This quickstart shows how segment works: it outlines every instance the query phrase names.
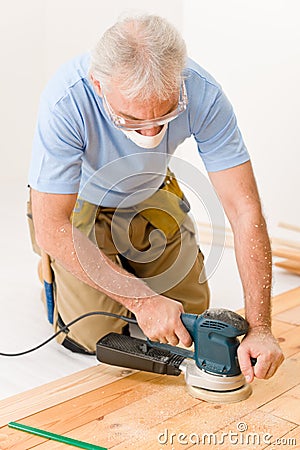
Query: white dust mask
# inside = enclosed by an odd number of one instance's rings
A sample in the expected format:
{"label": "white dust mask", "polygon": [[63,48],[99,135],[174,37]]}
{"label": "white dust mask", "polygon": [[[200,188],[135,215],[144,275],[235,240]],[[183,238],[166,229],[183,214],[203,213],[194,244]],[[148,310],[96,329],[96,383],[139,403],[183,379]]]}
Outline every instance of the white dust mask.
{"label": "white dust mask", "polygon": [[152,149],[156,147],[160,144],[163,139],[168,127],[168,123],[164,124],[160,132],[157,134],[153,136],[146,136],[141,134],[134,130],[124,130],[120,128],[123,133],[132,141],[137,145],[140,147],[148,149]]}

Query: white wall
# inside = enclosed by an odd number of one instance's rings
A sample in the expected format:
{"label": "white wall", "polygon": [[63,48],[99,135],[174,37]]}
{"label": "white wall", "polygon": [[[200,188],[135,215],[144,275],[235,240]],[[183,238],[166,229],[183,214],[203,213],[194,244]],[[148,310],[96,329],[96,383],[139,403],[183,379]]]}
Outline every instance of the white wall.
{"label": "white wall", "polygon": [[[300,136],[299,132],[300,104],[299,84],[300,76],[300,5],[298,0],[209,0],[185,0],[184,5],[184,35],[191,55],[219,81],[233,104],[241,130],[251,155],[266,215],[271,228],[275,226],[280,220],[300,225]],[[189,148],[189,158],[195,159],[194,144],[190,142],[185,146],[184,153]]]}
{"label": "white wall", "polygon": [[44,30],[42,2],[30,0],[25,2],[13,0],[1,5],[0,24],[0,55],[1,59],[0,82],[0,95],[1,159],[1,182],[2,192],[8,180],[14,180],[26,182],[26,174],[29,154],[38,100],[38,94],[44,82],[44,65],[42,55],[44,51]]}

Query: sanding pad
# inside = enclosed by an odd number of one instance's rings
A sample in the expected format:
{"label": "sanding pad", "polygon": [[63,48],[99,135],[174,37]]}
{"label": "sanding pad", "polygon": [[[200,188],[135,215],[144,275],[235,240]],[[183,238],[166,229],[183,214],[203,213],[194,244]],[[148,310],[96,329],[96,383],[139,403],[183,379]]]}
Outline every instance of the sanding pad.
{"label": "sanding pad", "polygon": [[242,401],[248,398],[252,393],[252,389],[249,384],[245,384],[245,385],[238,389],[230,391],[213,391],[196,387],[189,385],[186,386],[188,392],[192,397],[209,402],[216,403],[233,403]]}

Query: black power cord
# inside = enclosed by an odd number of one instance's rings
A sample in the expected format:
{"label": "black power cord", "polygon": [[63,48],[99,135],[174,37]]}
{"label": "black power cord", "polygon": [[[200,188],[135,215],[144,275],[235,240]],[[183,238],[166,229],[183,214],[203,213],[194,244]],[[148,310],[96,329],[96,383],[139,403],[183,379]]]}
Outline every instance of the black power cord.
{"label": "black power cord", "polygon": [[13,357],[17,356],[21,356],[32,352],[37,350],[48,343],[56,337],[63,332],[69,333],[69,329],[68,328],[80,320],[93,315],[101,315],[108,316],[124,320],[125,322],[130,323],[136,324],[137,323],[136,319],[130,318],[125,316],[107,312],[103,311],[94,311],[82,315],[78,317],[62,327],[60,330],[51,336],[43,342],[35,347],[29,349],[21,352],[15,353],[8,353],[0,352],[0,356]]}

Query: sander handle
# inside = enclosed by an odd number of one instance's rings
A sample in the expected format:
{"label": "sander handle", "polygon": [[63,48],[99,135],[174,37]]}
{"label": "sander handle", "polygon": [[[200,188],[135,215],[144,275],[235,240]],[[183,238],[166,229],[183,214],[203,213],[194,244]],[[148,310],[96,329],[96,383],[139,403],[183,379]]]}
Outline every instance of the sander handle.
{"label": "sander handle", "polygon": [[194,357],[196,364],[199,368],[214,374],[232,376],[239,375],[241,372],[238,361],[237,355],[237,351],[239,344],[237,337],[247,333],[248,329],[248,323],[243,317],[232,311],[220,308],[212,308],[205,311],[199,315],[182,313],[181,318],[184,325],[190,334],[194,344]]}
{"label": "sander handle", "polygon": [[205,310],[201,315],[186,313],[181,313],[181,320],[191,336],[194,343],[201,329],[213,331],[226,337],[233,338],[247,333],[249,326],[247,321],[241,315],[229,310],[212,308]]}
{"label": "sander handle", "polygon": [[177,376],[181,373],[180,367],[185,357],[172,352],[173,348],[155,348],[148,342],[144,340],[111,332],[100,339],[96,345],[96,356],[98,360],[104,363],[132,369]]}

